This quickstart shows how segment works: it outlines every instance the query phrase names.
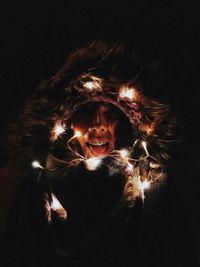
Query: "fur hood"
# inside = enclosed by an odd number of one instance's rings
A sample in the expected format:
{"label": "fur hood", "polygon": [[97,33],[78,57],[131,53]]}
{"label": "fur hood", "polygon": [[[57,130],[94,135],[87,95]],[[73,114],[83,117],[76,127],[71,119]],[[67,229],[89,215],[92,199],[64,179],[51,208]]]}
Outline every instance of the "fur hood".
{"label": "fur hood", "polygon": [[[148,97],[149,78],[151,73],[146,66],[140,62],[131,50],[120,45],[110,45],[100,42],[95,42],[87,46],[79,49],[70,55],[65,65],[53,76],[47,81],[42,83],[37,89],[35,93],[27,102],[24,111],[11,128],[10,143],[10,149],[12,156],[12,161],[22,168],[29,168],[31,161],[37,159],[44,163],[55,139],[52,134],[56,123],[65,124],[66,131],[70,129],[70,121],[72,114],[82,106],[90,102],[98,102],[109,103],[123,112],[129,121],[134,133],[133,147],[142,148],[145,155],[144,160],[135,163],[140,169],[144,169],[145,173],[151,171],[159,177],[161,172],[165,169],[167,160],[169,156],[170,147],[174,141],[174,132],[175,120],[170,111],[168,106]],[[145,177],[147,174],[141,174]]]}

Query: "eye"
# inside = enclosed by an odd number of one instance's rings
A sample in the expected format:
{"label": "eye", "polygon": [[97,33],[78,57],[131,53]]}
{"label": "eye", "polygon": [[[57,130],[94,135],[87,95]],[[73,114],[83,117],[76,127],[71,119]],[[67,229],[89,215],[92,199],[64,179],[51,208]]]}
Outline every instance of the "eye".
{"label": "eye", "polygon": [[113,121],[117,120],[117,115],[110,109],[108,110],[107,110],[105,114],[107,119]]}
{"label": "eye", "polygon": [[83,133],[85,133],[90,125],[91,125],[92,117],[92,113],[87,110],[82,110],[78,112],[72,117],[72,123],[74,127],[74,129],[75,129],[82,132]]}

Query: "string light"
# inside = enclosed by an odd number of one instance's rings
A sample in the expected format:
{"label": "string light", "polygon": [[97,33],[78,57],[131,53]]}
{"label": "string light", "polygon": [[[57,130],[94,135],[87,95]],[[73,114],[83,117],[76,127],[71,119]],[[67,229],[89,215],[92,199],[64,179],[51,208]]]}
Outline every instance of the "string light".
{"label": "string light", "polygon": [[52,199],[51,208],[52,210],[56,210],[62,207],[62,206],[54,194],[50,194],[52,195]]}
{"label": "string light", "polygon": [[126,149],[121,149],[123,150],[119,150],[119,153],[122,158],[125,159],[128,157],[129,153]]}
{"label": "string light", "polygon": [[101,163],[101,158],[90,158],[86,160],[85,159],[85,164],[87,169],[91,171],[96,170],[99,166]]}
{"label": "string light", "polygon": [[[157,161],[157,159],[151,155],[150,156],[149,152],[147,148],[147,144],[146,141],[141,141],[141,145],[142,145],[146,154],[145,158],[143,159],[151,158],[156,161]],[[154,166],[155,168],[155,165]]]}
{"label": "string light", "polygon": [[[67,142],[68,146],[70,143],[70,142],[78,137],[81,137],[82,135],[82,133],[80,131],[76,130],[74,134]],[[71,149],[71,148],[70,147],[70,149]]]}
{"label": "string light", "polygon": [[88,88],[89,89],[94,89],[95,86],[93,82],[89,81],[91,82],[86,82],[84,86]]}
{"label": "string light", "polygon": [[[144,160],[148,160],[148,157],[154,158],[149,154],[147,147],[147,142],[143,140],[144,141],[137,139],[130,150],[125,149],[118,150],[114,150],[110,156],[113,154],[114,158],[122,161],[125,165],[125,173],[126,177],[131,176],[133,180],[135,185],[132,189],[134,192],[134,194],[138,194],[144,200],[144,191],[150,188],[150,181],[146,180],[141,183],[140,176],[136,177],[134,173],[138,167],[131,163]],[[67,146],[72,152],[78,156],[78,159],[76,159],[76,164],[73,165],[76,166],[81,162],[84,162],[87,170],[91,171],[95,171],[99,167],[102,162],[102,157],[95,157],[87,159],[76,151],[70,147],[70,142],[76,138],[82,137],[81,131],[75,130],[73,135],[67,142]],[[52,198],[50,202],[50,208],[58,214],[60,218],[67,219],[67,213],[59,201],[52,192],[51,194]],[[139,159],[129,158],[130,155],[134,150],[139,141],[144,150],[146,155],[145,157]],[[121,88],[119,95],[122,98],[127,98],[133,100],[135,96],[135,88]],[[66,132],[60,121],[55,124],[55,126],[52,131],[53,139],[54,140],[64,132]],[[38,161],[32,161],[32,168],[36,168],[45,169]],[[85,83],[85,87],[91,90],[95,88],[95,83],[92,81]],[[156,169],[160,167],[159,163],[149,162],[149,167]],[[150,177],[150,172],[147,176]],[[152,176],[151,179],[155,179]]]}
{"label": "string light", "polygon": [[40,165],[42,164],[38,163],[40,162],[36,160],[34,161],[33,161],[31,165],[32,165],[33,168],[37,168],[44,169],[44,167]]}
{"label": "string light", "polygon": [[143,147],[145,151],[147,157],[148,155],[149,157],[149,153],[147,149],[147,145],[146,141],[142,141],[141,144]]}
{"label": "string light", "polygon": [[76,132],[75,130],[75,135],[73,136],[74,138],[77,137],[81,137],[82,135],[82,133],[81,132],[77,130]]}
{"label": "string light", "polygon": [[101,83],[101,79],[95,76],[90,76],[89,79],[90,77],[90,81],[84,82],[83,85],[85,88],[90,90],[91,91],[95,90],[98,91],[102,91]]}
{"label": "string light", "polygon": [[[115,150],[107,156],[112,158],[120,162],[117,166],[122,166],[126,177],[130,176],[133,181],[134,179],[134,185],[132,190],[138,191],[140,195],[144,196],[144,190],[149,189],[152,181],[153,183],[156,179],[154,173],[160,171],[160,166],[157,159],[153,158],[151,155],[151,150],[149,147],[148,138],[147,142],[143,140],[137,139],[134,143],[131,148],[127,149]],[[136,130],[149,135],[155,130],[155,126],[152,121],[151,124],[145,124],[139,116],[143,114],[136,108],[141,106],[140,105],[144,106],[145,102],[141,97],[139,90],[130,84],[124,82],[124,85],[119,87],[119,91],[112,90],[108,93],[112,94],[110,104],[115,104],[122,106],[127,104],[127,110],[123,109],[125,114],[134,106],[134,112],[133,116],[138,116],[138,121],[141,122]],[[102,92],[103,88],[107,89],[107,86],[104,86],[104,80],[88,73],[81,76],[82,80],[79,80],[82,86],[75,86],[74,88],[84,95],[87,94],[89,100],[101,101],[106,102],[109,95],[103,94],[98,94],[95,92]],[[70,162],[71,166],[75,167],[81,162],[85,164],[87,170],[92,171],[96,170],[102,162],[103,156],[91,158],[87,159],[85,156],[78,153],[79,149],[77,146],[76,138],[80,138],[82,135],[81,131],[74,130],[72,125],[73,136],[64,142],[67,148],[76,155],[75,159]],[[65,132],[65,127],[62,126],[62,120],[56,122],[52,132],[52,139],[56,140],[61,134]],[[54,210],[64,209],[56,197],[52,195],[52,199],[51,209]],[[38,161],[33,161],[31,165],[35,168],[39,168],[44,169]],[[144,173],[140,178],[141,169],[144,168]],[[141,181],[144,177],[148,180]],[[139,150],[135,149],[138,144]],[[93,97],[89,99],[89,94]],[[148,113],[143,115],[149,116]],[[134,155],[139,158],[134,158]],[[120,102],[121,99],[125,101]],[[139,174],[136,174],[137,170]],[[148,148],[150,152],[149,154]]]}
{"label": "string light", "polygon": [[62,122],[61,121],[57,121],[55,124],[55,125],[52,131],[52,140],[55,141],[58,137],[59,136],[63,133],[65,132],[65,128],[62,126]]}
{"label": "string light", "polygon": [[131,88],[127,87],[121,87],[119,93],[119,97],[123,99],[127,99],[131,100],[131,101],[135,99],[136,93],[136,92],[135,88],[129,87]]}
{"label": "string light", "polygon": [[145,181],[139,183],[139,189],[141,192],[141,197],[144,202],[145,194],[144,196],[144,191],[150,188],[150,181],[145,180]]}
{"label": "string light", "polygon": [[67,217],[67,213],[66,211],[61,204],[54,194],[51,194],[52,198],[51,206],[50,206],[53,211],[57,212],[58,216],[63,219],[66,219]]}
{"label": "string light", "polygon": [[78,137],[81,137],[82,135],[82,133],[80,131],[76,130],[74,135],[69,139],[68,138],[67,145],[68,149],[77,156],[81,159],[85,159],[85,157],[84,157],[78,153],[78,152],[71,148],[70,144],[71,142],[72,141]]}
{"label": "string light", "polygon": [[141,182],[139,187],[141,191],[143,191],[150,188],[150,181],[144,180],[146,181]]}
{"label": "string light", "polygon": [[56,135],[58,135],[62,134],[65,130],[61,125],[57,125],[54,130]]}
{"label": "string light", "polygon": [[148,135],[152,134],[153,130],[154,130],[153,126],[148,126],[148,128],[146,128],[146,131]]}
{"label": "string light", "polygon": [[150,162],[149,166],[154,169],[157,169],[161,166],[157,163]]}
{"label": "string light", "polygon": [[[131,176],[133,180],[134,182],[135,180],[135,185],[132,190],[134,191],[133,195],[137,194],[144,200],[145,196],[144,195],[144,191],[150,188],[151,181],[146,180],[142,182],[141,182],[139,173],[135,178],[135,174],[134,170],[137,170],[134,168],[134,164],[133,164],[129,161],[131,160],[135,162],[137,161],[129,157],[129,156],[131,152],[134,148],[138,140],[136,140],[131,150],[123,149],[113,152],[117,152],[116,154],[114,153],[114,157],[118,158],[118,160],[123,160],[126,165],[125,170],[126,176]],[[82,160],[85,164],[86,168],[90,171],[94,171],[99,167],[102,162],[102,157],[94,157],[87,159],[79,154],[76,153],[76,151],[72,151],[80,157],[76,160],[79,164]],[[66,211],[58,200],[55,196],[55,195],[51,193],[52,198],[51,203],[51,209],[57,212],[58,216],[64,219],[68,218],[67,217],[67,213]],[[146,154],[145,158],[141,159],[142,160],[147,160],[148,157],[152,157],[149,154],[146,141],[142,140],[141,143],[142,147],[143,147]],[[70,142],[75,138],[82,136],[81,132],[77,130],[74,135],[68,141],[68,145],[70,149],[69,142]],[[44,169],[39,162],[40,161],[33,161],[31,165],[35,168],[39,168]],[[149,164],[150,168],[154,168],[156,169],[160,167],[160,165],[156,163],[152,162],[149,162]],[[154,179],[154,178],[150,176],[150,172],[148,176],[152,178],[150,179]],[[77,164],[74,165],[77,166]]]}
{"label": "string light", "polygon": [[129,162],[127,162],[127,167],[126,168],[128,172],[132,172],[134,167],[132,166],[134,165]]}

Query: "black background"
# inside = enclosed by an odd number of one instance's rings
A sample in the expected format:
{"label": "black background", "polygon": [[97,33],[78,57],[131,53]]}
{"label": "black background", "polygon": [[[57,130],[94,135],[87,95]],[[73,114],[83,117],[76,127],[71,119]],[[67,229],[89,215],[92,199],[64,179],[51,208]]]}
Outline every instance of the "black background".
{"label": "black background", "polygon": [[[131,44],[142,58],[150,62],[158,62],[162,67],[164,90],[154,92],[171,105],[173,111],[178,114],[179,119],[183,126],[183,139],[176,156],[175,174],[175,182],[177,186],[177,193],[185,209],[185,217],[191,228],[191,236],[196,250],[200,256],[200,215],[199,208],[200,180],[199,140],[200,134],[199,103],[200,67],[200,24],[199,7],[196,2],[160,1],[122,1],[118,3],[113,1],[98,2],[58,1],[50,2],[42,1],[38,3],[34,1],[9,1],[1,7],[1,43],[0,47],[1,111],[1,134],[3,142],[6,127],[17,118],[23,108],[25,100],[34,90],[37,85],[42,79],[46,79],[53,75],[65,61],[69,52],[91,40],[101,39],[111,41],[124,41]],[[6,157],[4,141],[1,145],[1,153],[2,165],[6,164]]]}

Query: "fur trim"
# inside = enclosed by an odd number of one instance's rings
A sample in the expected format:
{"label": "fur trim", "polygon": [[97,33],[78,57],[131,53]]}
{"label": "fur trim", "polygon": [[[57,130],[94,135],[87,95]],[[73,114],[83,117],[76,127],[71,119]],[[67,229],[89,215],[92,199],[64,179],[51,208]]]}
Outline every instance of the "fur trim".
{"label": "fur trim", "polygon": [[[167,106],[156,101],[148,98],[145,93],[148,89],[146,86],[141,74],[144,68],[132,52],[122,46],[114,46],[105,44],[101,42],[95,42],[88,46],[80,49],[70,55],[66,63],[58,72],[55,76],[51,77],[49,81],[42,83],[37,89],[35,93],[27,102],[24,111],[17,121],[11,126],[10,145],[10,149],[13,161],[20,165],[26,166],[32,160],[36,158],[40,160],[44,160],[51,146],[51,132],[56,121],[61,120],[69,121],[72,113],[79,108],[82,104],[93,101],[97,101],[111,103],[120,109],[128,118],[133,128],[137,133],[138,137],[146,141],[154,156],[161,161],[166,160],[169,154],[169,149],[174,140],[173,132],[175,125],[175,120]],[[135,91],[135,96],[132,100],[125,97],[120,97],[120,89],[123,95],[123,88],[133,88]],[[95,89],[87,89],[88,82],[93,82]]]}

